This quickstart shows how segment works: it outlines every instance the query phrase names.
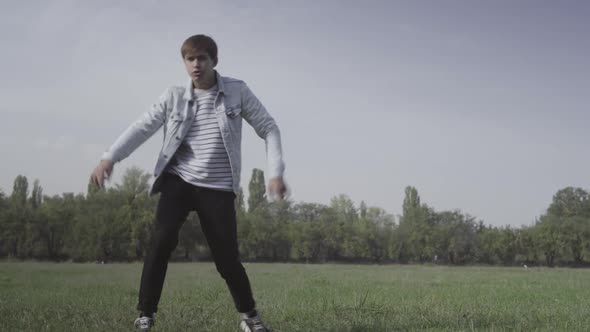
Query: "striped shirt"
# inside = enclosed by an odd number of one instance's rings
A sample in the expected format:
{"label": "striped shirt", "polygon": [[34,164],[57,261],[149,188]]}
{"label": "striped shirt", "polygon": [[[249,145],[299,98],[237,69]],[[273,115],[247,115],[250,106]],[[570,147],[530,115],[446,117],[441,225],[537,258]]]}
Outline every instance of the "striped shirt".
{"label": "striped shirt", "polygon": [[197,186],[232,191],[232,174],[228,155],[223,142],[214,107],[214,102],[218,92],[217,85],[207,90],[194,89],[197,103],[197,112],[195,118],[182,143],[175,154],[168,171],[178,175],[187,182]]}

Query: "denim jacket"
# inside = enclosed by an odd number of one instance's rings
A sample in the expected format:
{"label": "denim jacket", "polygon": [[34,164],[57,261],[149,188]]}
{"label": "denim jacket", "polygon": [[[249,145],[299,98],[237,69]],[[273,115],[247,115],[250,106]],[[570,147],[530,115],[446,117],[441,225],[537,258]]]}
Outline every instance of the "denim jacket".
{"label": "denim jacket", "polygon": [[[228,154],[232,173],[233,189],[236,194],[240,188],[242,119],[244,119],[254,128],[257,135],[265,140],[268,167],[267,172],[269,178],[282,177],[285,168],[282,156],[280,132],[273,118],[244,82],[240,80],[222,76],[217,73],[218,94],[213,103],[224,145]],[[150,193],[153,194],[159,192],[160,181],[162,173],[179,147],[195,119],[197,105],[191,80],[184,86],[173,86],[164,92],[157,103],[153,104],[150,110],[145,113],[122,133],[112,146],[102,155],[102,159],[110,160],[116,163],[127,157],[159,129],[163,128],[163,144],[153,173],[154,177]]]}

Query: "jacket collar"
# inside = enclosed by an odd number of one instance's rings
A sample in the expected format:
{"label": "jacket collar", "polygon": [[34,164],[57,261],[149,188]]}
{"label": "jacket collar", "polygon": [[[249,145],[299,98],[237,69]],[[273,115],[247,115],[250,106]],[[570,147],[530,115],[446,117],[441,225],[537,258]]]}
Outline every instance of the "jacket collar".
{"label": "jacket collar", "polygon": [[[184,94],[183,98],[190,101],[194,101],[196,97],[194,93],[194,89],[192,80],[190,79],[189,79],[186,85],[185,91]],[[216,78],[217,82],[216,82],[218,89],[218,93],[224,93],[224,89],[223,78],[216,70],[215,72]]]}

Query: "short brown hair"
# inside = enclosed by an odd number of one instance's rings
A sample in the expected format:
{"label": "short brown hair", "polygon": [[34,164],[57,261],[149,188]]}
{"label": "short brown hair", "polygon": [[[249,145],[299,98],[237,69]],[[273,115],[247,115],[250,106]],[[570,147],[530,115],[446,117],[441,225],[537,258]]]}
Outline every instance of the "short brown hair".
{"label": "short brown hair", "polygon": [[207,52],[211,59],[217,62],[217,54],[218,52],[217,45],[214,40],[210,37],[202,34],[197,34],[199,35],[194,35],[185,40],[181,47],[181,54],[184,59],[186,54],[193,51],[202,50]]}

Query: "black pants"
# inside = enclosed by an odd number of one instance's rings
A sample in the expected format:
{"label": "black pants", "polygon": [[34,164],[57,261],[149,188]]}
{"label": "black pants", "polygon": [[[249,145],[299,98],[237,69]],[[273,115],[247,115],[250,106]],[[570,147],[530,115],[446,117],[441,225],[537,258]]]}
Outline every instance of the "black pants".
{"label": "black pants", "polygon": [[255,305],[248,277],[239,259],[237,236],[236,216],[234,202],[236,196],[233,192],[229,192],[199,187],[189,184],[176,175],[170,174],[165,174],[161,187],[161,194],[156,212],[155,231],[153,241],[144,261],[137,309],[147,313],[155,313],[160,299],[169,259],[178,242],[179,231],[190,211],[195,210],[198,214],[203,232],[207,241],[218,271],[228,286],[238,312],[248,312],[254,309]]}

